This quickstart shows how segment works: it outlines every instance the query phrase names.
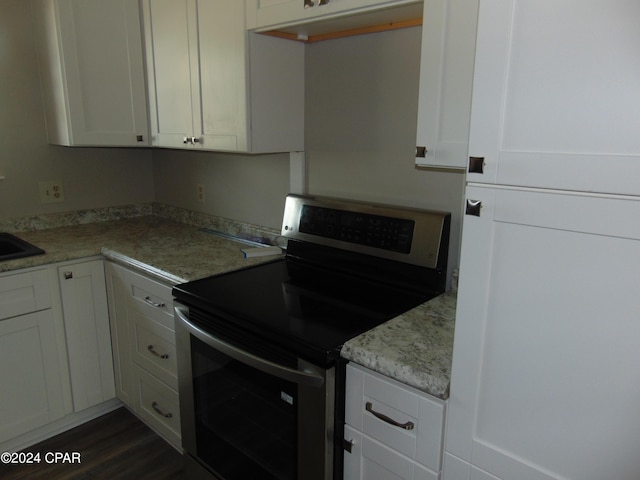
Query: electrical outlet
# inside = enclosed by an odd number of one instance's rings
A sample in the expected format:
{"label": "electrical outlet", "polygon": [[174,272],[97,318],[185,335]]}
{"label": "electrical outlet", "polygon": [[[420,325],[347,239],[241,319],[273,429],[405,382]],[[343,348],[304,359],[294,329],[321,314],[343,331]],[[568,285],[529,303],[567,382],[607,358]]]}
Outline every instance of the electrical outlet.
{"label": "electrical outlet", "polygon": [[51,203],[55,203],[64,202],[64,192],[63,188],[62,181],[40,181],[39,184],[40,200],[42,204]]}
{"label": "electrical outlet", "polygon": [[203,205],[205,202],[205,189],[203,184],[197,184],[197,196],[198,202],[202,203]]}

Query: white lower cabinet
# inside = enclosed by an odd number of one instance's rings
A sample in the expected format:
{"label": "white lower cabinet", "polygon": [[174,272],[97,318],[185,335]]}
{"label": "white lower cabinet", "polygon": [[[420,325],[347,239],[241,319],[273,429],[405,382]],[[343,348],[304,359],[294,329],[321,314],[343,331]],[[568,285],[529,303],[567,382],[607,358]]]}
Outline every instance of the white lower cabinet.
{"label": "white lower cabinet", "polygon": [[53,264],[41,267],[19,270],[0,275],[0,451],[17,451],[107,412],[120,405],[115,398],[110,335],[103,262],[101,258]]}
{"label": "white lower cabinet", "polygon": [[142,419],[176,447],[181,448],[176,355],[172,297],[170,286],[151,279],[141,274],[112,263],[107,263],[107,286],[111,316],[111,331],[114,353],[116,391],[117,397]]}
{"label": "white lower cabinet", "polygon": [[431,396],[357,365],[349,364],[347,368],[347,384],[344,439],[351,447],[351,452],[345,450],[344,467],[344,480],[373,479],[439,480],[442,467],[443,431],[446,402]]}
{"label": "white lower cabinet", "polygon": [[62,332],[62,325],[55,319],[51,309],[51,298],[46,269],[0,276],[0,442],[1,443],[65,416],[64,388],[64,372],[60,362],[64,357],[64,341],[60,344],[58,332]]}
{"label": "white lower cabinet", "polygon": [[60,264],[57,269],[60,287],[72,389],[73,409],[77,412],[111,399],[115,397],[114,376],[104,271],[104,262],[99,260]]}

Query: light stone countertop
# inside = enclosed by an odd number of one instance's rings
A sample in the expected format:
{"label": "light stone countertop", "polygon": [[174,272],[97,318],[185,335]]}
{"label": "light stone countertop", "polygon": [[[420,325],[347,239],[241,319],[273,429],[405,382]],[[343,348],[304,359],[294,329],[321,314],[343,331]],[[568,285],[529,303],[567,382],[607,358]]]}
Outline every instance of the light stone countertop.
{"label": "light stone countertop", "polygon": [[429,394],[442,399],[448,399],[451,373],[456,302],[457,294],[451,291],[437,297],[365,333],[346,342],[341,351],[342,357]]}
{"label": "light stone countertop", "polygon": [[8,271],[84,258],[99,255],[137,269],[150,276],[172,285],[261,263],[275,259],[277,255],[245,259],[240,250],[244,244],[201,231],[199,228],[156,216],[143,216],[133,218],[29,231],[15,232],[16,236],[45,250],[46,254],[0,262],[0,272]]}

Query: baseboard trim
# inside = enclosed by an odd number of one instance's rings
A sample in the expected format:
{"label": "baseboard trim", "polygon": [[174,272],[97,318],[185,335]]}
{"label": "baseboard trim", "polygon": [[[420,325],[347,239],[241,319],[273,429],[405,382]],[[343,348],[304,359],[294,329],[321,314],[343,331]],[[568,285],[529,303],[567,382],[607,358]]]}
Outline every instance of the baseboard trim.
{"label": "baseboard trim", "polygon": [[70,414],[60,419],[14,438],[0,444],[0,451],[5,452],[15,452],[23,450],[40,442],[50,438],[87,422],[121,407],[123,405],[121,401],[115,398],[86,409],[80,412]]}

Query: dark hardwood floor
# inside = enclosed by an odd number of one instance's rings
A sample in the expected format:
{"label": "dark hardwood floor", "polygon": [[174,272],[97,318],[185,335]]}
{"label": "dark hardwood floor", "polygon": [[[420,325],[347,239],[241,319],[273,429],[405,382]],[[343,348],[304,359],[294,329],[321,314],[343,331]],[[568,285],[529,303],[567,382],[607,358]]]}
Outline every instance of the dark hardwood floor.
{"label": "dark hardwood floor", "polygon": [[[40,453],[40,463],[28,465],[10,464],[0,463],[0,480],[102,480],[121,479],[144,480],[184,480],[182,469],[182,456],[173,448],[123,407],[101,417],[28,448],[23,452]],[[70,453],[68,460],[72,460],[74,451],[80,453],[80,463],[46,463],[45,458],[50,459],[56,458],[50,452]]]}

